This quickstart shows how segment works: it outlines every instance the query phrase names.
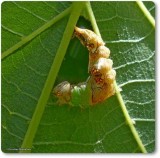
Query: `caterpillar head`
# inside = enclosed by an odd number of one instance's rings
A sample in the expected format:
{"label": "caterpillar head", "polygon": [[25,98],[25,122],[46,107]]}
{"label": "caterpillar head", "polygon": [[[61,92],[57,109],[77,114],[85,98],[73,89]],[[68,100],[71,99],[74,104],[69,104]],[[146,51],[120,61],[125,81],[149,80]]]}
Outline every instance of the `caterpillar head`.
{"label": "caterpillar head", "polygon": [[53,93],[59,100],[58,99],[59,104],[64,104],[69,102],[71,98],[71,86],[69,82],[65,81],[59,84],[53,89]]}
{"label": "caterpillar head", "polygon": [[105,44],[101,38],[92,31],[91,31],[87,29],[83,29],[76,27],[75,28],[74,33],[75,35],[80,41],[84,46],[86,46],[89,51],[92,52],[96,51],[98,47]]}

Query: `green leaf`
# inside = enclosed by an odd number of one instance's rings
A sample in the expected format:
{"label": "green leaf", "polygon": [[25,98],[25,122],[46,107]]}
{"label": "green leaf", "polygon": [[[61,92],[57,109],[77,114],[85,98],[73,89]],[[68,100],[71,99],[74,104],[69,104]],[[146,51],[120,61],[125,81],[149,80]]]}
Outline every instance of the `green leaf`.
{"label": "green leaf", "polygon": [[[155,37],[154,20],[153,18],[155,5],[151,2],[145,2],[146,9],[143,3],[129,2],[58,2],[4,2],[2,5],[2,110],[2,148],[3,152],[23,152],[60,153],[72,152],[84,153],[102,152],[114,153],[153,152],[155,148],[155,65],[154,59],[155,53]],[[52,87],[62,81],[66,80],[74,84],[85,81],[89,75],[87,72],[88,58],[88,52],[80,43],[76,38],[72,38],[73,29],[76,24],[94,30],[97,34],[101,35],[107,46],[111,51],[111,59],[113,60],[117,75],[115,86],[117,90],[117,94],[105,101],[105,102],[93,107],[82,109],[78,107],[60,106],[56,105],[56,101],[51,93]],[[118,92],[118,85],[123,90]]]}

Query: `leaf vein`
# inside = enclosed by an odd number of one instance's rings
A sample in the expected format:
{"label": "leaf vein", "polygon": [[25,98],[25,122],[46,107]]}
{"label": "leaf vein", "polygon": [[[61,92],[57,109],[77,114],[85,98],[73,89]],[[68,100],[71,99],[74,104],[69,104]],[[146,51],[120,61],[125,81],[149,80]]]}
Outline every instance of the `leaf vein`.
{"label": "leaf vein", "polygon": [[12,30],[9,28],[5,26],[1,25],[3,29],[15,35],[22,37],[25,36],[23,34]]}
{"label": "leaf vein", "polygon": [[40,36],[39,35],[39,40],[41,45],[44,50],[48,52],[48,54],[52,56],[53,58],[53,54],[46,48],[45,48],[44,44],[43,44]]}
{"label": "leaf vein", "polygon": [[113,68],[116,70],[121,69],[119,68],[123,68],[127,66],[133,65],[138,63],[139,64],[143,62],[149,61],[153,56],[154,58],[154,53],[152,53],[149,57],[141,60],[137,60],[130,62],[128,62],[122,65],[115,67]]}
{"label": "leaf vein", "polygon": [[19,86],[17,84],[10,81],[5,78],[3,73],[2,72],[2,77],[7,83],[12,85],[16,87],[18,91],[19,91],[23,94],[27,96],[36,101],[37,101],[37,98],[36,98],[28,93],[27,92],[23,92]]}
{"label": "leaf vein", "polygon": [[55,141],[53,142],[34,142],[33,145],[58,145],[62,144],[60,145],[65,144],[70,144],[75,145],[88,146],[92,146],[96,144],[97,143],[83,143],[71,141]]}
{"label": "leaf vein", "polygon": [[39,72],[35,69],[28,65],[25,59],[23,52],[21,51],[24,62],[24,65],[36,74],[40,76],[45,77],[47,76],[47,74],[43,74]]}
{"label": "leaf vein", "polygon": [[14,137],[18,138],[18,139],[22,140],[24,139],[11,132],[7,129],[7,127],[2,125],[2,128],[8,132],[6,133],[8,133]]}
{"label": "leaf vein", "polygon": [[51,5],[46,1],[41,1],[49,7],[53,9],[58,13],[60,13],[56,8]]}
{"label": "leaf vein", "polygon": [[17,3],[15,2],[11,2],[14,3],[18,8],[22,9],[28,13],[41,20],[42,21],[46,22],[48,21],[38,15],[25,8],[21,6]]}
{"label": "leaf vein", "polygon": [[15,112],[12,112],[7,106],[2,103],[2,106],[8,111],[10,115],[15,115],[24,119],[28,121],[29,120],[32,118],[29,118],[23,114],[23,115],[19,113]]}
{"label": "leaf vein", "polygon": [[105,43],[109,44],[112,43],[110,44],[117,43],[137,43],[141,42],[147,38],[148,36],[149,38],[149,36],[153,31],[155,29],[151,29],[148,34],[147,34],[142,37],[130,39],[121,39],[117,40],[113,41],[115,40],[109,41],[104,41]]}
{"label": "leaf vein", "polygon": [[151,104],[153,102],[155,102],[155,100],[151,100],[144,102],[138,102],[129,100],[125,100],[125,104],[127,104],[127,103],[140,105]]}
{"label": "leaf vein", "polygon": [[131,120],[135,121],[140,122],[155,122],[155,119],[142,118],[134,118]]}
{"label": "leaf vein", "polygon": [[101,141],[105,139],[105,137],[112,133],[113,132],[117,130],[121,127],[127,124],[125,123],[127,122],[124,122],[120,124],[109,131],[105,133],[101,139],[100,138]]}
{"label": "leaf vein", "polygon": [[127,84],[138,83],[152,82],[155,82],[155,79],[140,79],[138,80],[130,80],[126,82],[119,85],[120,88],[126,86]]}
{"label": "leaf vein", "polygon": [[144,146],[148,146],[149,145],[155,143],[155,140],[150,141],[149,143],[145,144],[144,145]]}

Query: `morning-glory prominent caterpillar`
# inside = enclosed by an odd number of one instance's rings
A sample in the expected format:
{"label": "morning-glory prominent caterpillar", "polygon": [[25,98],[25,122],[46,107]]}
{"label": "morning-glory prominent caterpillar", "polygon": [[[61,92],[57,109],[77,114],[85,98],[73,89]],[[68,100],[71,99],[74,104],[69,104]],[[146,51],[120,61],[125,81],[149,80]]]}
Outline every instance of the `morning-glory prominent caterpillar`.
{"label": "morning-glory prominent caterpillar", "polygon": [[73,106],[87,107],[87,106],[96,104],[102,102],[111,96],[114,95],[115,91],[114,85],[113,83],[115,79],[116,75],[116,71],[112,68],[113,62],[111,59],[108,59],[110,55],[110,50],[106,47],[104,42],[103,42],[102,38],[97,35],[92,31],[87,29],[83,29],[76,27],[75,26],[74,34],[87,49],[88,49],[89,53],[89,61],[88,70],[90,75],[86,82],[78,84],[79,85],[71,85],[69,82],[65,81],[56,86],[53,90],[53,94],[58,98],[58,103],[61,104],[69,104]]}

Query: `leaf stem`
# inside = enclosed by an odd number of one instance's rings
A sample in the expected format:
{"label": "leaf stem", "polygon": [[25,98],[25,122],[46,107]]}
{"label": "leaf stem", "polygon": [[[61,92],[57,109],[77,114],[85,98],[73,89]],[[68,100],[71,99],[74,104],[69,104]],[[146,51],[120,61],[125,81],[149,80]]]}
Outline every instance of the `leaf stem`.
{"label": "leaf stem", "polygon": [[[120,93],[119,88],[115,80],[114,85],[116,90],[116,94],[121,107],[123,113],[128,125],[129,126],[134,137],[137,142],[137,143],[139,147],[143,153],[147,153],[147,152],[137,132],[133,124],[133,122],[129,115],[129,114],[125,105],[121,94]],[[91,6],[90,2],[89,1],[86,5],[87,12],[89,17],[95,33],[100,36],[101,36],[100,33],[98,26],[96,22],[96,20],[93,12]]]}
{"label": "leaf stem", "polygon": [[92,25],[94,31],[97,35],[101,37],[101,35],[97,24],[96,21],[93,11],[91,7],[90,2],[88,2],[87,4],[86,2],[86,7],[87,13]]}
{"label": "leaf stem", "polygon": [[55,23],[65,16],[69,14],[71,10],[71,6],[70,8],[68,8],[58,15],[52,19],[36,30],[27,36],[23,38],[22,39],[22,40],[10,48],[4,52],[2,53],[1,58],[2,59],[3,59],[13,53],[18,49],[23,46],[23,45],[27,43],[33,39],[41,33],[50,27]]}
{"label": "leaf stem", "polygon": [[134,126],[133,120],[130,118],[129,114],[125,105],[121,94],[120,93],[119,87],[118,86],[116,82],[114,84],[115,86],[117,98],[118,98],[121,108],[126,119],[126,121],[131,130],[132,133],[135,139],[136,140],[139,147],[143,153],[147,153],[147,152],[138,134]]}
{"label": "leaf stem", "polygon": [[152,25],[155,29],[155,21],[151,14],[150,13],[145,6],[142,1],[138,0],[136,1],[139,7],[142,11],[146,17]]}
{"label": "leaf stem", "polygon": [[[39,124],[44,110],[54,83],[59,70],[64,57],[66,51],[73,33],[74,29],[75,26],[77,22],[82,9],[85,5],[84,4],[86,3],[79,2],[75,2],[72,4],[72,8],[70,16],[65,30],[58,50],[52,65],[46,81],[40,97],[30,123],[27,131],[23,142],[21,148],[24,149],[28,148],[31,149],[32,147],[32,143],[37,130]],[[19,152],[30,152],[30,150],[22,150]]]}

